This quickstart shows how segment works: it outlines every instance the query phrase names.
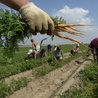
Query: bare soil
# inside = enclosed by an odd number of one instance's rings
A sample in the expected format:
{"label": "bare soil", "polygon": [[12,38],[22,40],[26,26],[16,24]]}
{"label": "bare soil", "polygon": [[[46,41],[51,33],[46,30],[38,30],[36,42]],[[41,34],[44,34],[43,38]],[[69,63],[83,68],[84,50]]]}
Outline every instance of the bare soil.
{"label": "bare soil", "polygon": [[87,66],[87,64],[91,63],[92,56],[88,58],[82,58],[84,57],[77,58],[77,59],[70,62],[71,63],[66,64],[62,67],[54,70],[47,74],[43,76],[36,78],[33,76],[32,75],[32,71],[34,70],[27,71],[10,77],[5,79],[7,83],[8,81],[9,83],[12,78],[16,79],[20,77],[26,76],[31,78],[32,80],[27,86],[27,87],[22,88],[19,90],[15,92],[11,95],[6,97],[7,98],[58,98],[58,94],[62,94],[63,92],[67,90],[73,85],[78,83],[77,79],[75,77],[80,70],[83,69],[84,69],[85,66]]}

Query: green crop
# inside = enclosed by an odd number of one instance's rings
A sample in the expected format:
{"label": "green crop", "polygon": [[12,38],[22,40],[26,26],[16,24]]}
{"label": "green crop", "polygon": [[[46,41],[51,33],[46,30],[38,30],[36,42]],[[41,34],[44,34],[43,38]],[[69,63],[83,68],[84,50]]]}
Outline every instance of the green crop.
{"label": "green crop", "polygon": [[13,56],[16,50],[18,50],[18,45],[21,41],[24,42],[24,38],[28,37],[26,38],[29,38],[30,34],[31,33],[27,33],[29,32],[28,27],[22,20],[20,14],[11,10],[12,11],[6,10],[4,10],[0,9],[0,46],[3,46],[4,50],[4,56],[11,57]]}

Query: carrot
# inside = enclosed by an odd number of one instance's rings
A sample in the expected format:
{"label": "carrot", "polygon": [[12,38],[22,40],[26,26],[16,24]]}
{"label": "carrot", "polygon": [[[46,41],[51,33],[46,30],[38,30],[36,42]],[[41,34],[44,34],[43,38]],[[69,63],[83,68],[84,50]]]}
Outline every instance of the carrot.
{"label": "carrot", "polygon": [[68,28],[70,27],[65,27],[75,31],[79,32],[83,32],[73,27]]}
{"label": "carrot", "polygon": [[66,28],[59,28],[60,31],[61,29],[61,31],[69,33],[74,35],[78,35],[78,36],[82,34],[82,33],[71,31],[73,30],[69,30]]}
{"label": "carrot", "polygon": [[56,26],[55,26],[53,34],[61,38],[70,40],[78,43],[87,47],[86,45],[85,45],[81,42],[73,38],[68,37],[64,35],[60,34],[60,32],[66,32],[70,34],[72,34],[76,36],[83,37],[80,35],[84,35],[84,34],[80,32],[83,32],[73,27],[76,26],[90,26],[92,25],[79,24],[61,24],[63,23],[59,24]]}
{"label": "carrot", "polygon": [[54,32],[54,36],[55,35],[61,38],[70,40],[80,44],[88,48],[88,47],[81,42],[73,38],[68,37],[59,33],[60,32]]}

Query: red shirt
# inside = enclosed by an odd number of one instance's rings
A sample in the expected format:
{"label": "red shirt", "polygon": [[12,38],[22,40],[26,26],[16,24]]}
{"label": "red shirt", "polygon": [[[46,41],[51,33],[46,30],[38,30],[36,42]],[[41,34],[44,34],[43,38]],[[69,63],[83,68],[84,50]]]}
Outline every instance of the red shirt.
{"label": "red shirt", "polygon": [[98,37],[96,38],[91,41],[92,45],[96,48],[98,48]]}

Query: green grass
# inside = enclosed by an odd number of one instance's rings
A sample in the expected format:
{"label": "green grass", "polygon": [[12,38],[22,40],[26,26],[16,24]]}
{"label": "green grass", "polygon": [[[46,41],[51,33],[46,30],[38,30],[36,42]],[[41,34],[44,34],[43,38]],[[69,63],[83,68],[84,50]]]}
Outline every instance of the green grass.
{"label": "green grass", "polygon": [[[68,63],[72,60],[82,55],[84,55],[80,53],[70,57],[64,60],[65,61],[51,63],[53,59],[53,51],[49,52],[47,52],[48,57],[47,58],[37,59],[38,60],[31,59],[27,61],[24,59],[27,55],[28,50],[32,48],[30,47],[21,47],[20,46],[19,51],[16,52],[13,58],[8,58],[4,57],[3,53],[3,49],[1,47],[0,50],[0,79],[3,79],[10,76],[26,71],[37,67],[37,68],[36,72],[32,73],[36,76],[40,76],[44,75],[57,68],[63,66],[63,65]],[[18,81],[17,79],[18,82],[12,81],[10,85],[10,86],[6,83],[4,81],[2,82],[1,80],[0,85],[0,98],[4,98],[5,96],[10,94],[11,93],[12,93],[17,90],[21,88],[19,87],[21,87],[25,86],[24,82],[19,82],[19,79]],[[60,46],[64,52],[65,53],[70,52],[71,48],[72,50],[73,45],[62,45]],[[85,50],[85,48],[81,46],[80,45],[80,50]],[[12,91],[8,90],[11,89],[12,89]],[[17,87],[14,85],[18,85]]]}
{"label": "green grass", "polygon": [[36,77],[37,76],[42,76],[57,68],[64,66],[64,65],[69,63],[71,61],[83,55],[82,53],[78,54],[77,54],[73,56],[67,58],[61,61],[52,62],[50,65],[46,66],[47,65],[39,67],[37,70],[36,69],[34,73]]}
{"label": "green grass", "polygon": [[[2,51],[4,50],[0,49],[1,54],[0,55],[0,79],[13,75],[17,74],[18,73],[26,71],[39,66],[45,65],[45,63],[48,63],[52,61],[53,53],[54,52],[47,52],[48,57],[47,59],[45,58],[40,59],[36,60],[34,60],[32,59],[27,61],[24,59],[27,55],[28,50],[32,48],[29,47],[20,47],[19,51],[17,51],[14,57],[15,58],[6,58],[2,55]],[[70,52],[72,46],[70,45],[61,45],[61,48],[64,50],[62,51]],[[66,58],[66,62],[69,62],[70,60],[70,59],[72,60],[74,56],[70,57],[72,58],[67,59]],[[54,68],[51,69],[50,67],[49,70],[53,70]],[[47,73],[46,70],[45,72]]]}
{"label": "green grass", "polygon": [[64,95],[59,95],[59,98],[98,98],[98,63],[93,63],[89,65],[83,70],[79,73],[80,81],[81,81],[78,88],[75,87],[70,89],[67,91],[62,94]]}
{"label": "green grass", "polygon": [[17,90],[18,90],[23,87],[26,87],[30,80],[30,79],[26,77],[22,77],[22,78],[17,79],[19,80],[13,80],[15,79],[11,80],[10,84],[7,84],[3,79],[0,83],[0,98],[4,98],[9,95],[12,94]]}

